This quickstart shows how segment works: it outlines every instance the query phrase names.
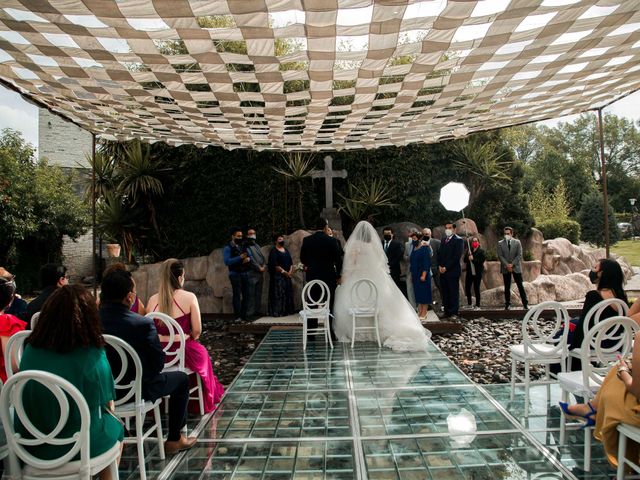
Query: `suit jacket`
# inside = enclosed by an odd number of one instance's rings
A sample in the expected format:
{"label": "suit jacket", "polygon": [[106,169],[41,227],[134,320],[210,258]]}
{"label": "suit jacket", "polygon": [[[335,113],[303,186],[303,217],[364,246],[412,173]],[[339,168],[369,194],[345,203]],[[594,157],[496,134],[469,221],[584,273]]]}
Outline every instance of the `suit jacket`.
{"label": "suit jacket", "polygon": [[28,323],[30,328],[31,328],[30,324],[32,316],[36,313],[41,311],[44,304],[51,294],[55,292],[57,287],[55,286],[50,286],[44,288],[39,295],[30,302],[29,303],[22,319]]}
{"label": "suit jacket", "polygon": [[446,239],[442,240],[439,250],[438,257],[438,266],[447,268],[444,275],[461,277],[461,258],[463,254],[464,242],[462,238],[454,234],[447,243]]}
{"label": "suit jacket", "polygon": [[[111,303],[106,303],[100,305],[100,315],[103,329],[103,333],[115,336],[123,340],[133,347],[140,359],[143,371],[142,386],[146,400],[155,399],[154,390],[154,384],[165,383],[160,373],[164,367],[165,357],[153,320],[130,311],[125,304]],[[113,371],[119,371],[120,362],[119,358],[111,349],[107,348],[107,354],[110,364],[117,366]],[[125,377],[125,380],[133,377],[132,364]]]}
{"label": "suit jacket", "polygon": [[522,249],[521,242],[516,239],[511,239],[509,249],[507,241],[503,239],[498,242],[497,251],[501,266],[501,273],[505,274],[509,273],[507,269],[507,264],[513,264],[513,273],[522,273],[521,265],[522,253]]}
{"label": "suit jacket", "polygon": [[438,259],[439,252],[441,247],[441,240],[435,238],[431,238],[429,245],[431,249],[432,253],[431,264],[432,274],[439,275],[437,268],[438,264],[439,264]]}
{"label": "suit jacket", "polygon": [[311,235],[304,238],[301,246],[300,257],[301,262],[307,267],[306,280],[309,281],[318,279],[324,281],[328,285],[330,289],[334,290],[337,284],[337,278],[341,276],[343,251],[339,241],[321,231],[317,231]]}
{"label": "suit jacket", "polygon": [[[386,252],[390,274],[394,278],[400,278],[401,268],[400,263],[403,259],[404,247],[402,243],[394,239],[393,238],[390,242]],[[384,246],[384,240],[382,244]]]}

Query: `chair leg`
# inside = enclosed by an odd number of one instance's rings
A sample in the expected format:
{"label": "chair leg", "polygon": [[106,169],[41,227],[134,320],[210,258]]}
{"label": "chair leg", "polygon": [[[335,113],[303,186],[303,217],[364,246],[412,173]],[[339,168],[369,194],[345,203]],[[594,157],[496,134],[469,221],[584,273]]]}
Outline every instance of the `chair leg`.
{"label": "chair leg", "polygon": [[[566,423],[567,419],[562,410],[560,412],[560,433],[559,444],[564,445],[566,441]],[[562,402],[568,403],[569,398],[569,394],[567,390],[562,390]]]}
{"label": "chair leg", "polygon": [[584,431],[584,471],[589,472],[591,468],[591,444],[592,428],[585,428]]}
{"label": "chair leg", "polygon": [[303,351],[306,351],[307,335],[307,323],[306,316],[301,316],[302,321],[303,325]]}
{"label": "chair leg", "polygon": [[617,480],[624,480],[625,462],[627,437],[623,433],[619,432],[619,440],[617,460],[618,460],[617,475]]}
{"label": "chair leg", "polygon": [[515,389],[516,367],[516,362],[517,364],[515,357],[512,356],[511,361],[511,387],[510,400],[513,401],[514,399],[515,393]]}
{"label": "chair leg", "polygon": [[529,414],[529,400],[530,378],[530,367],[529,363],[525,360],[524,365],[525,363],[525,377],[524,381],[525,385],[525,410],[524,414],[527,418]]}
{"label": "chair leg", "polygon": [[333,349],[333,344],[331,336],[330,319],[328,315],[325,320],[325,334],[331,349]]}
{"label": "chair leg", "polygon": [[136,437],[136,441],[139,463],[140,476],[140,480],[146,480],[146,474],[145,457],[143,436],[144,434],[144,418],[141,412],[138,410],[135,415]]}
{"label": "chair leg", "polygon": [[116,459],[109,465],[108,469],[110,473],[110,476],[112,480],[119,480],[118,464]]}
{"label": "chair leg", "polygon": [[160,459],[165,459],[164,443],[164,439],[163,435],[162,428],[161,418],[159,405],[154,408],[154,416],[156,432],[157,436],[158,444],[159,455]]}
{"label": "chair leg", "polygon": [[204,408],[204,397],[202,384],[202,380],[199,374],[195,373],[197,380],[198,395],[199,405],[200,415],[203,417],[205,413]]}
{"label": "chair leg", "polygon": [[376,313],[374,315],[374,319],[376,335],[379,348],[381,348],[381,342],[379,332],[378,315],[377,310]]}
{"label": "chair leg", "polygon": [[352,335],[351,348],[355,347],[354,346],[355,339],[356,323],[356,318],[355,314],[352,314]]}

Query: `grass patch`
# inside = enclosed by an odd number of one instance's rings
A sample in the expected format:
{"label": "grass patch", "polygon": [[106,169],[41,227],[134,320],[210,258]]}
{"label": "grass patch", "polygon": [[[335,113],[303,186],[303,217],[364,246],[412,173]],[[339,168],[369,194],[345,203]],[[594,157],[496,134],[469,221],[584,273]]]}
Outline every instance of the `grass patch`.
{"label": "grass patch", "polygon": [[611,247],[611,252],[624,257],[634,266],[640,266],[640,240],[624,240],[620,241]]}

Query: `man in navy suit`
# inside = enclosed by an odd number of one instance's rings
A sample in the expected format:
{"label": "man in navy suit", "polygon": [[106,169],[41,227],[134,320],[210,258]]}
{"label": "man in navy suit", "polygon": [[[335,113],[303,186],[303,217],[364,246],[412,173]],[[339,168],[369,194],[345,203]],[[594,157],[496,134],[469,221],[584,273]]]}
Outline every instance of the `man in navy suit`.
{"label": "man in navy suit", "polygon": [[[101,283],[101,294],[100,315],[104,333],[118,337],[133,347],[140,359],[142,366],[142,391],[144,400],[152,401],[169,395],[168,434],[164,452],[170,454],[193,447],[198,439],[184,436],[180,431],[186,423],[189,389],[189,380],[186,373],[177,371],[162,373],[164,367],[165,355],[153,320],[130,311],[130,308],[136,297],[135,283],[130,272],[117,270],[106,274]],[[112,350],[107,349],[108,360],[113,366],[112,370],[120,371],[120,359]],[[128,370],[124,379],[133,378],[133,372]]]}
{"label": "man in navy suit", "polygon": [[452,317],[457,316],[459,308],[459,282],[461,274],[461,258],[463,253],[464,241],[460,237],[455,234],[456,225],[450,221],[445,224],[445,237],[441,242],[438,257],[438,261],[440,277],[440,286],[445,317]]}

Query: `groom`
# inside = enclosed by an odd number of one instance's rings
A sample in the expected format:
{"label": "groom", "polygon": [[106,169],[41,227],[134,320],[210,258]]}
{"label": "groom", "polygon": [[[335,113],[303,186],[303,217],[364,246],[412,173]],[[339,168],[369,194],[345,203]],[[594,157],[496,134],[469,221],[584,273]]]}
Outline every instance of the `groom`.
{"label": "groom", "polygon": [[[336,287],[340,282],[342,266],[343,251],[339,241],[328,235],[330,228],[325,218],[319,218],[316,227],[316,232],[311,235],[304,238],[302,244],[300,254],[300,259],[306,268],[306,281],[321,280],[326,283],[329,288],[330,296],[330,308],[332,313]],[[317,328],[317,319],[309,319],[308,328]],[[330,324],[332,337],[334,336],[333,332],[332,317],[330,317]]]}

